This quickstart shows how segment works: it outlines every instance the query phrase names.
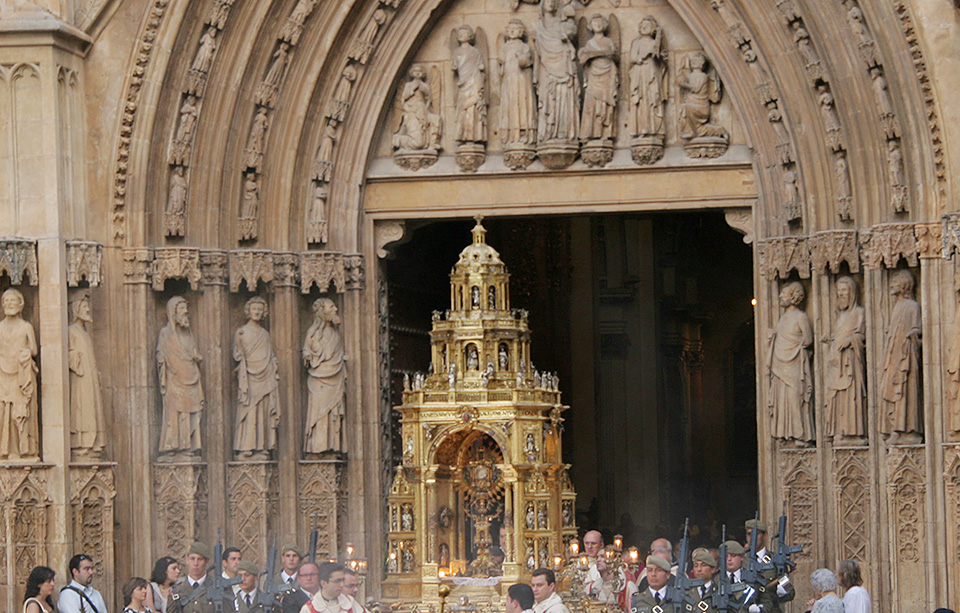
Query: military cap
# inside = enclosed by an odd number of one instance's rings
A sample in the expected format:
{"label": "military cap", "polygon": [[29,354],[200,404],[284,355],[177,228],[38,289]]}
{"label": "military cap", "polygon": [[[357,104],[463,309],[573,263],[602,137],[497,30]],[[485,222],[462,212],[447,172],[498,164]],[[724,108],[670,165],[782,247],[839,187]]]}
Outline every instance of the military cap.
{"label": "military cap", "polygon": [[694,553],[692,558],[694,562],[698,561],[707,565],[711,567],[716,568],[718,565],[717,561],[709,551],[703,550],[699,550]]}
{"label": "military cap", "polygon": [[294,551],[299,557],[303,558],[303,553],[299,549],[297,545],[293,544],[287,544],[282,547],[280,553],[282,555],[289,551]]}
{"label": "military cap", "polygon": [[767,533],[767,528],[766,524],[762,521],[757,519],[749,519],[744,523],[745,528],[750,529],[756,528],[760,532]]}
{"label": "military cap", "polygon": [[671,563],[659,556],[651,555],[646,558],[646,566],[655,566],[660,568],[669,573],[671,570]]}
{"label": "military cap", "polygon": [[212,555],[210,548],[205,544],[201,542],[193,542],[189,549],[188,554],[195,554],[199,555],[208,560],[211,559]]}
{"label": "military cap", "polygon": [[245,571],[255,576],[259,576],[259,569],[253,561],[245,560],[240,562],[238,566],[238,570]]}
{"label": "military cap", "polygon": [[729,540],[724,543],[727,548],[728,555],[744,555],[745,551],[743,545],[738,542],[734,540]]}

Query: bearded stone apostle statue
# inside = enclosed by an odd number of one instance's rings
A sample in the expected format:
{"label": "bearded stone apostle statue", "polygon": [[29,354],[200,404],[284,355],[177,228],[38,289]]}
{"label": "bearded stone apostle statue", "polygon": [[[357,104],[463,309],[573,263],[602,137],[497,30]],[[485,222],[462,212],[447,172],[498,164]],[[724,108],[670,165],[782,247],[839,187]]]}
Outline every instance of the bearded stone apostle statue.
{"label": "bearded stone apostle statue", "polygon": [[922,442],[920,367],[920,355],[922,327],[920,306],[914,298],[915,279],[911,273],[905,269],[893,274],[890,281],[890,293],[895,300],[890,314],[883,360],[883,369],[880,382],[881,412],[880,429],[889,444],[913,444]]}
{"label": "bearded stone apostle statue", "polygon": [[278,364],[269,333],[260,323],[268,314],[267,302],[262,297],[256,296],[247,301],[243,310],[248,321],[235,332],[233,346],[233,358],[237,361],[238,393],[233,448],[237,459],[268,459],[270,451],[276,449],[280,410],[279,399],[279,379]]}
{"label": "bearded stone apostle statue", "polygon": [[345,411],[345,385],[346,379],[345,358],[342,338],[337,328],[340,323],[337,306],[329,298],[320,298],[313,303],[314,321],[307,332],[302,353],[309,377],[307,382],[308,398],[305,432],[304,452],[311,454],[342,450],[341,434],[342,422]]}
{"label": "bearded stone apostle statue", "polygon": [[813,339],[813,330],[808,316],[800,307],[805,298],[804,287],[798,282],[792,282],[784,286],[779,295],[780,304],[784,311],[769,339],[768,356],[769,387],[767,400],[771,425],[771,433],[774,438],[795,442],[798,446],[807,446],[815,440],[812,405],[813,393],[813,381],[810,362]]}
{"label": "bearded stone apostle statue", "polygon": [[549,168],[563,168],[569,165],[576,156],[578,148],[580,105],[580,90],[574,43],[577,35],[577,27],[571,11],[567,11],[558,0],[542,0],[540,7],[540,17],[536,24],[536,54],[535,79],[537,83],[538,113],[538,151],[542,162]]}
{"label": "bearded stone apostle statue", "polygon": [[106,440],[104,418],[99,373],[94,353],[94,346],[88,328],[92,321],[89,292],[84,291],[75,296],[69,303],[72,322],[68,329],[68,355],[70,394],[70,421],[71,447],[74,457],[98,459],[102,456]]}
{"label": "bearded stone apostle statue", "polygon": [[0,459],[36,459],[38,455],[38,439],[37,366],[34,359],[39,351],[33,326],[21,317],[25,302],[21,291],[10,288],[0,296],[4,317],[0,322]]}
{"label": "bearded stone apostle statue", "polygon": [[166,307],[168,322],[159,333],[156,352],[163,408],[159,448],[161,462],[195,458],[199,453],[201,443],[200,422],[204,401],[199,364],[202,358],[190,327],[187,302],[183,297],[175,296],[169,300]]}
{"label": "bearded stone apostle statue", "polygon": [[835,444],[857,445],[866,443],[865,325],[864,308],[858,305],[856,282],[850,277],[844,276],[836,280],[836,301],[838,312],[834,325],[832,337],[826,339],[829,343],[825,376],[826,393],[824,426],[826,435],[835,438]]}

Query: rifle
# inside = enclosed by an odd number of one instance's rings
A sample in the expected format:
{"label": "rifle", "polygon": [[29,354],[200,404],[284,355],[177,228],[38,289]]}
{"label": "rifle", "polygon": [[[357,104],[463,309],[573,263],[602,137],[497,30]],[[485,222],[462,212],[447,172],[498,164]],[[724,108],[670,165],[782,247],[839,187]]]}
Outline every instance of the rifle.
{"label": "rifle", "polygon": [[215,562],[212,571],[211,583],[207,588],[207,594],[214,606],[215,613],[223,613],[223,600],[228,597],[234,598],[232,586],[239,584],[241,580],[239,576],[228,579],[224,579],[219,566],[222,561],[222,556],[223,548],[221,540],[221,532],[218,527],[218,536],[214,551]]}
{"label": "rifle", "polygon": [[778,576],[786,575],[796,567],[796,563],[791,560],[790,556],[795,553],[800,553],[804,549],[799,545],[791,546],[786,544],[786,524],[787,520],[786,511],[786,504],[784,501],[783,508],[783,512],[779,519],[776,550],[772,556],[772,562],[776,570]]}
{"label": "rifle", "polygon": [[731,584],[728,578],[728,573],[726,569],[727,550],[726,543],[726,527],[724,523],[722,527],[722,539],[719,551],[719,571],[716,581],[716,585],[711,595],[711,604],[713,608],[719,611],[737,610],[741,607],[742,603],[737,602],[733,597],[734,593],[744,591],[747,587],[746,583],[740,582]]}
{"label": "rifle", "polygon": [[318,531],[317,526],[318,524],[319,512],[316,512],[314,519],[313,529],[310,534],[309,539],[309,545],[306,557],[310,562],[316,563],[316,552],[318,541]]}
{"label": "rifle", "polygon": [[665,602],[672,602],[677,610],[681,610],[682,606],[686,604],[696,607],[701,602],[688,594],[689,589],[704,585],[704,579],[692,579],[687,575],[688,565],[687,559],[689,546],[688,532],[689,528],[689,518],[686,517],[683,537],[680,544],[677,572],[672,585],[668,584]]}
{"label": "rifle", "polygon": [[276,547],[277,537],[274,533],[272,546],[268,554],[266,574],[263,587],[259,593],[259,600],[265,612],[271,611],[278,606],[283,596],[296,589],[296,586],[286,584],[282,587],[278,587],[274,579],[276,562]]}
{"label": "rifle", "polygon": [[[749,550],[744,557],[744,562],[741,572],[741,578],[743,582],[752,585],[760,584],[765,585],[767,581],[759,575],[764,571],[775,568],[771,562],[763,562],[757,559],[756,555],[757,551],[757,537],[758,529],[751,529],[750,546]],[[759,523],[759,513],[755,513],[755,521]]]}

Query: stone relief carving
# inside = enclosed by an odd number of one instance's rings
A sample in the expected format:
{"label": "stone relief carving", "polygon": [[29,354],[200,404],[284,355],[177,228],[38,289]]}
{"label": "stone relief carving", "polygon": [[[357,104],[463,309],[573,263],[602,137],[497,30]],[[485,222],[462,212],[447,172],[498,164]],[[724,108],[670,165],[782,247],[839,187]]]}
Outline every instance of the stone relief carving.
{"label": "stone relief carving", "polygon": [[205,23],[221,30],[225,28],[230,11],[235,0],[213,0],[210,7]]}
{"label": "stone relief carving", "polygon": [[202,522],[206,519],[207,503],[207,482],[205,466],[201,464],[172,465],[156,464],[154,468],[153,482],[155,511],[162,545],[171,555],[181,558],[186,555],[191,543],[197,540]]}
{"label": "stone relief carving", "polygon": [[483,31],[479,27],[476,31],[465,23],[451,32],[451,67],[456,77],[456,118],[455,139],[458,143],[455,156],[456,161],[461,170],[473,172],[484,162],[487,136],[486,45]]}
{"label": "stone relief carving", "polygon": [[341,122],[345,119],[350,103],[353,85],[357,78],[357,69],[351,64],[347,64],[341,74],[341,78],[336,87],[332,98],[326,110],[326,117],[337,122]]}
{"label": "stone relief carving", "polygon": [[887,329],[880,386],[881,406],[881,422],[880,431],[886,436],[888,445],[918,443],[922,441],[922,390],[920,384],[920,356],[922,325],[920,305],[914,298],[915,279],[910,271],[900,270],[891,275],[889,284],[894,303],[890,313]]}
{"label": "stone relief carving", "polygon": [[874,65],[869,68],[869,73],[873,90],[875,95],[879,116],[884,128],[887,140],[899,137],[899,128],[895,120],[895,115],[887,81],[880,66]]}
{"label": "stone relief carving", "polygon": [[241,283],[245,283],[248,291],[256,291],[259,281],[269,285],[274,279],[275,268],[273,252],[265,250],[239,249],[228,252],[229,280],[229,287],[231,292],[239,291]]}
{"label": "stone relief carving", "polygon": [[850,277],[844,276],[837,279],[835,286],[837,312],[835,316],[832,334],[823,340],[828,346],[824,381],[826,387],[824,432],[829,437],[834,437],[835,445],[853,445],[866,444],[867,421],[866,410],[865,339],[866,332],[864,308],[859,305],[857,283]]}
{"label": "stone relief carving", "polygon": [[787,167],[783,167],[781,174],[782,206],[787,221],[792,222],[802,218],[802,202],[799,190],[797,172]]}
{"label": "stone relief carving", "polygon": [[498,53],[499,74],[501,79],[499,128],[504,154],[504,164],[512,170],[524,169],[533,161],[535,154],[537,115],[537,103],[534,89],[533,68],[534,58],[532,50],[526,39],[526,28],[521,20],[513,18],[508,23],[501,37]]}
{"label": "stone relief carving", "polygon": [[891,205],[895,213],[902,213],[907,211],[907,188],[904,170],[903,156],[899,139],[892,139],[887,141],[887,163],[892,195]]}
{"label": "stone relief carving", "polygon": [[168,302],[166,307],[168,322],[159,333],[156,352],[163,412],[159,448],[161,461],[191,460],[198,457],[201,446],[200,418],[205,404],[199,365],[202,359],[190,326],[187,301],[182,297],[174,296]]}
{"label": "stone relief carving", "polygon": [[226,252],[221,250],[205,249],[200,251],[201,281],[202,285],[207,286],[226,286],[228,282],[228,256]]}
{"label": "stone relief carving", "polygon": [[313,251],[300,253],[300,275],[301,293],[306,294],[310,292],[311,287],[315,284],[321,292],[326,292],[332,283],[336,292],[343,292],[346,288],[347,275],[343,255],[338,253]]}
{"label": "stone relief carving", "polygon": [[940,259],[943,254],[943,225],[939,222],[920,222],[914,225],[914,230],[917,241],[917,251],[919,259]]}
{"label": "stone relief carving", "polygon": [[440,149],[441,117],[435,110],[435,105],[441,100],[440,89],[441,78],[434,67],[428,83],[424,66],[415,63],[409,70],[409,77],[400,92],[397,106],[400,112],[400,124],[392,138],[395,162],[404,169],[417,170],[431,165],[436,162]]}
{"label": "stone relief carving", "polygon": [[791,23],[791,27],[793,31],[793,39],[799,51],[801,57],[803,61],[806,74],[809,80],[814,83],[823,78],[823,70],[819,55],[811,43],[809,35],[802,21],[796,20]]}
{"label": "stone relief carving", "polygon": [[103,245],[95,241],[66,240],[67,282],[69,287],[77,287],[82,280],[86,280],[90,287],[100,286]]}
{"label": "stone relief carving", "polygon": [[387,17],[386,11],[381,8],[377,8],[373,13],[368,21],[356,39],[352,41],[348,57],[353,60],[364,65],[368,62],[374,48],[374,43],[381,27],[385,24]]}
{"label": "stone relief carving", "polygon": [[631,152],[634,162],[642,165],[654,163],[662,157],[665,136],[664,119],[664,110],[668,92],[665,87],[666,63],[662,28],[654,18],[648,15],[643,18],[638,27],[639,37],[632,42],[629,55],[630,103],[629,127],[631,136]]}
{"label": "stone relief carving", "polygon": [[0,243],[0,274],[5,273],[10,277],[11,285],[21,285],[26,277],[29,284],[34,286],[38,285],[38,269],[36,249],[36,241],[28,239],[14,238],[1,238]]}
{"label": "stone relief carving", "polygon": [[836,195],[837,203],[836,207],[839,218],[843,221],[850,221],[853,219],[852,214],[852,190],[848,164],[845,151],[841,150],[835,153],[834,167],[835,171]]}
{"label": "stone relief carving", "polygon": [[68,329],[68,354],[70,405],[70,431],[71,447],[74,457],[98,459],[102,457],[106,439],[103,405],[101,394],[100,376],[94,351],[93,341],[87,328],[92,322],[92,314],[89,291],[82,291],[73,295],[70,304],[71,324]]}
{"label": "stone relief carving", "polygon": [[827,83],[821,81],[817,86],[817,98],[826,131],[827,142],[830,148],[835,151],[839,149],[843,148],[840,131],[841,127],[838,115],[835,106],[835,100]]}
{"label": "stone relief carving", "polygon": [[[107,571],[107,576],[114,563],[113,545],[114,541],[114,524],[113,501],[116,495],[116,491],[112,469],[94,465],[86,467],[73,467],[70,472],[70,502],[73,522],[75,547],[79,551],[87,551],[96,561],[95,572]],[[113,583],[106,576],[102,575],[108,584]]]}
{"label": "stone relief carving", "polygon": [[543,0],[540,4],[535,36],[538,113],[538,154],[545,167],[553,169],[561,169],[571,165],[578,152],[578,132],[580,113],[580,84],[574,43],[577,36],[577,26],[574,20],[572,7],[557,0]]}
{"label": "stone relief carving", "polygon": [[279,511],[279,477],[276,463],[265,463],[237,462],[227,465],[227,491],[229,526],[229,532],[239,548],[244,552],[245,559],[252,561],[260,566],[264,565],[268,544],[267,535],[276,529]]}
{"label": "stone relief carving", "polygon": [[314,320],[307,332],[302,353],[308,376],[307,384],[308,396],[304,451],[311,454],[342,450],[342,422],[345,412],[345,390],[346,380],[345,357],[342,338],[338,328],[341,322],[335,302],[327,298],[320,298],[313,303]]}
{"label": "stone relief carving", "polygon": [[841,511],[837,513],[836,523],[838,527],[840,554],[843,559],[856,560],[865,563],[869,560],[868,553],[870,541],[871,492],[870,485],[872,477],[867,449],[836,449],[833,469],[836,476],[836,508]]}
{"label": "stone relief carving", "polygon": [[258,214],[260,202],[260,197],[259,176],[254,172],[248,172],[244,175],[242,198],[238,223],[240,240],[252,240],[257,238],[258,234]]}
{"label": "stone relief carving", "polygon": [[[890,450],[887,460],[889,478],[887,487],[888,491],[891,520],[894,524],[895,544],[898,563],[916,563],[920,561],[925,519],[925,465],[922,448],[901,448]],[[895,569],[899,564],[893,564]]]}
{"label": "stone relief carving", "polygon": [[198,115],[198,98],[193,95],[186,95],[179,111],[179,118],[177,130],[170,149],[169,164],[174,165],[187,165],[191,154],[194,132]]}
{"label": "stone relief carving", "polygon": [[326,183],[315,181],[313,184],[313,192],[309,196],[309,200],[307,208],[307,242],[311,244],[320,244],[328,242],[327,208],[328,190]]}
{"label": "stone relief carving", "polygon": [[806,237],[790,237],[777,237],[764,240],[758,242],[758,265],[761,276],[767,279],[779,278],[784,279],[789,278],[791,271],[796,271],[801,279],[810,278],[810,250]]}
{"label": "stone relief carving", "polygon": [[189,282],[191,289],[196,290],[199,286],[199,281],[202,276],[199,265],[199,249],[178,247],[156,248],[154,258],[150,268],[153,289],[161,292],[167,279],[184,279]]}
{"label": "stone relief carving", "polygon": [[916,267],[918,263],[918,251],[913,224],[890,223],[877,225],[859,232],[862,258],[865,267],[869,269],[877,269],[882,265],[888,268],[895,268],[899,260],[903,259],[909,267]]}
{"label": "stone relief carving", "polygon": [[256,296],[246,302],[243,312],[248,321],[236,331],[233,341],[233,358],[238,364],[236,369],[238,380],[237,409],[234,433],[233,449],[238,459],[268,460],[270,452],[276,449],[280,412],[279,385],[279,368],[269,332],[261,324],[268,314],[266,299]]}
{"label": "stone relief carving", "polygon": [[37,365],[35,359],[39,353],[33,326],[21,317],[26,301],[19,290],[10,288],[0,295],[4,318],[0,322],[0,417],[0,459],[36,459],[39,453]]}
{"label": "stone relief carving", "polygon": [[613,144],[617,130],[617,104],[619,89],[619,50],[620,46],[619,25],[615,16],[605,17],[597,12],[587,20],[580,19],[580,43],[577,57],[582,67],[584,95],[580,123],[580,137],[583,143],[582,157],[587,166],[604,166],[613,159]]}
{"label": "stone relief carving", "polygon": [[259,170],[262,163],[265,137],[269,122],[268,113],[268,109],[260,105],[257,110],[252,122],[251,128],[246,142],[244,160],[243,164],[245,168]]}
{"label": "stone relief carving", "polygon": [[[341,548],[337,541],[337,537],[346,521],[346,493],[343,486],[344,476],[343,464],[339,462],[308,462],[300,462],[298,473],[298,515],[301,519],[300,533],[306,533],[316,526],[319,536],[316,555],[321,559],[337,555]],[[392,479],[388,479],[385,487],[389,489]],[[312,525],[315,517],[317,525]]]}
{"label": "stone relief carving", "polygon": [[677,78],[679,117],[679,135],[685,142],[685,151],[689,157],[700,158],[716,158],[726,152],[729,141],[729,135],[726,129],[719,125],[711,122],[712,108],[720,102],[722,95],[721,83],[715,71],[708,64],[706,56],[701,52],[697,51],[685,58]]}
{"label": "stone relief carving", "polygon": [[783,499],[786,503],[786,512],[792,535],[792,543],[803,547],[802,551],[794,556],[795,561],[810,561],[815,555],[818,539],[818,509],[820,498],[818,464],[815,449],[786,449],[781,451],[779,480],[783,485]]}
{"label": "stone relief carving", "polygon": [[323,136],[314,161],[314,180],[321,182],[330,182],[333,166],[333,154],[335,145],[338,140],[339,125],[337,121],[331,119],[326,122],[324,127]]}
{"label": "stone relief carving", "polygon": [[813,382],[811,366],[811,346],[813,342],[813,332],[809,317],[800,308],[805,298],[805,290],[799,282],[785,284],[780,293],[780,306],[785,309],[775,329],[769,333],[768,352],[769,388],[767,400],[772,436],[784,441],[793,442],[799,446],[808,446],[816,439],[813,424]]}
{"label": "stone relief carving", "polygon": [[206,79],[216,53],[218,42],[217,35],[218,31],[217,27],[209,26],[201,37],[198,49],[188,74],[186,93],[202,97],[205,89]]}
{"label": "stone relief carving", "polygon": [[173,167],[170,176],[167,202],[164,214],[164,230],[166,236],[185,236],[185,218],[187,199],[187,183],[184,173],[184,166],[179,165]]}
{"label": "stone relief carving", "polygon": [[263,80],[259,85],[254,97],[254,103],[266,107],[273,108],[276,104],[280,85],[285,74],[289,59],[291,45],[286,42],[280,42],[276,50],[273,55],[273,60]]}
{"label": "stone relief carving", "polygon": [[302,33],[302,29],[305,22],[312,12],[317,4],[319,0],[299,0],[290,14],[280,34],[280,39],[293,45],[297,44]]}
{"label": "stone relief carving", "polygon": [[856,273],[860,271],[859,249],[857,241],[857,232],[853,230],[833,230],[815,233],[809,237],[809,241],[812,267],[815,272],[822,272],[827,269],[834,274],[839,274],[843,262],[847,263],[850,273]]}

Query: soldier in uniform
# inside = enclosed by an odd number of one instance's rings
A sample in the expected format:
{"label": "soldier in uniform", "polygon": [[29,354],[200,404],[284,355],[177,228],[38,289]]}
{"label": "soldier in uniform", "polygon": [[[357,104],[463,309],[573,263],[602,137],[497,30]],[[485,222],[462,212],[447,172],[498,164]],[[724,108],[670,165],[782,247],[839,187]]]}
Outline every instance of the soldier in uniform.
{"label": "soldier in uniform", "polygon": [[[771,568],[761,572],[759,581],[753,586],[757,593],[750,608],[750,613],[781,613],[781,603],[791,602],[795,596],[795,590],[789,579],[783,580],[776,574],[776,570]],[[756,546],[758,550],[754,553],[747,550],[746,555],[753,555],[755,560],[762,563],[769,563],[771,559],[766,546],[767,528],[764,522],[756,519],[750,519],[745,522],[748,548],[753,530],[757,532]]]}
{"label": "soldier in uniform", "polygon": [[666,601],[668,580],[671,576],[671,563],[658,555],[651,555],[646,558],[647,582],[647,588],[636,593],[633,599],[632,613],[675,613],[674,604]]}
{"label": "soldier in uniform", "polygon": [[718,565],[717,561],[714,557],[707,549],[699,548],[693,552],[692,559],[692,563],[693,579],[702,579],[705,583],[701,586],[691,588],[688,594],[699,601],[698,608],[705,613],[715,611],[711,605],[711,595],[714,589],[714,584],[713,579]]}
{"label": "soldier in uniform", "polygon": [[238,613],[264,613],[264,608],[261,602],[258,586],[258,580],[260,573],[259,569],[255,563],[251,561],[244,560],[239,563],[238,568],[238,574],[241,579],[239,586],[239,590],[235,593],[232,610]]}
{"label": "soldier in uniform", "polygon": [[207,595],[206,587],[213,579],[212,575],[214,571],[208,572],[208,566],[212,555],[209,547],[203,543],[193,542],[185,558],[185,563],[187,575],[179,580],[173,587],[168,602],[167,613],[215,613],[214,604]]}
{"label": "soldier in uniform", "polygon": [[298,569],[303,556],[296,545],[288,544],[283,546],[281,553],[281,558],[282,568],[275,576],[273,581],[277,584],[286,584],[295,585],[298,579]]}

